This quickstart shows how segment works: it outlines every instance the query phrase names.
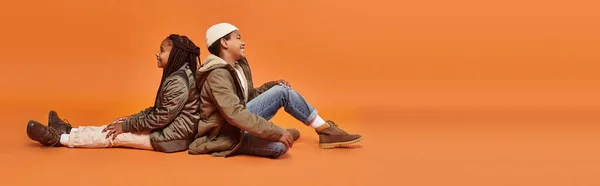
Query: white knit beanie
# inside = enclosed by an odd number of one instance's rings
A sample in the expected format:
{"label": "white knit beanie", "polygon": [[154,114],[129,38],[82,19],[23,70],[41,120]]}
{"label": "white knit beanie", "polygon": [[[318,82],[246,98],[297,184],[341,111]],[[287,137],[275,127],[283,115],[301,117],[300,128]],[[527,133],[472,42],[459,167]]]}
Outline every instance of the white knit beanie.
{"label": "white knit beanie", "polygon": [[224,36],[236,30],[238,30],[238,28],[231,24],[227,23],[220,23],[212,26],[207,30],[206,35],[206,44],[208,49],[214,42],[215,42]]}

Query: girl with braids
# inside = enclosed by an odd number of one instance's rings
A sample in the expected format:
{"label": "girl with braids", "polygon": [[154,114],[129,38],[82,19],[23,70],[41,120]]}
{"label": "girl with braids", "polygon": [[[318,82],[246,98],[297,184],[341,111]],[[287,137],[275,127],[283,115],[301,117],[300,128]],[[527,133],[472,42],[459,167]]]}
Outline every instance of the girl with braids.
{"label": "girl with braids", "polygon": [[160,51],[156,53],[158,67],[164,69],[154,105],[134,115],[119,118],[107,125],[98,127],[86,126],[75,128],[60,118],[55,111],[50,111],[48,127],[32,120],[27,124],[27,133],[29,138],[46,146],[59,146],[91,148],[124,147],[159,151],[164,152],[177,152],[187,150],[197,131],[197,123],[200,118],[199,109],[199,95],[194,78],[201,49],[185,36],[173,34],[163,40],[160,46]]}

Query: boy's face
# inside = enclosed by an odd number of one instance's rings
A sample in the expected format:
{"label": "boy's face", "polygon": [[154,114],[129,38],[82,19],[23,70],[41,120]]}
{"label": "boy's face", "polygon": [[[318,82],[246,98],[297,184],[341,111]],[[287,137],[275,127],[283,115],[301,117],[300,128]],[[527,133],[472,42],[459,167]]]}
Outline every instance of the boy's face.
{"label": "boy's face", "polygon": [[230,35],[230,39],[225,41],[226,43],[228,52],[232,54],[236,59],[237,60],[239,60],[245,57],[244,51],[245,43],[241,40],[241,36],[239,32],[240,31],[233,31]]}
{"label": "boy's face", "polygon": [[166,39],[161,43],[159,52],[158,52],[155,54],[157,59],[157,66],[160,68],[164,68],[167,66],[168,62],[169,55],[172,48],[172,42],[170,39]]}

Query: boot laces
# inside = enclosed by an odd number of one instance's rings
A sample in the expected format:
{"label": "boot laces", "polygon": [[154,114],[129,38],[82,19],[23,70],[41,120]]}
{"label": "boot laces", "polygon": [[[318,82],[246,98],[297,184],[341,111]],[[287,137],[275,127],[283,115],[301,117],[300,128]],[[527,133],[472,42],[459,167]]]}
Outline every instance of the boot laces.
{"label": "boot laces", "polygon": [[68,120],[66,119],[58,119],[63,122],[62,123],[70,127],[72,127],[72,126]]}
{"label": "boot laces", "polygon": [[334,127],[339,130],[345,133],[348,133],[340,128],[339,127],[336,123],[330,120],[327,122],[333,127]]}
{"label": "boot laces", "polygon": [[59,135],[57,138],[57,134],[58,132],[54,129],[49,127],[45,135],[44,136],[44,140],[47,141],[55,141],[51,144],[50,145],[51,147],[54,146],[60,142],[60,140],[53,140],[61,137]]}

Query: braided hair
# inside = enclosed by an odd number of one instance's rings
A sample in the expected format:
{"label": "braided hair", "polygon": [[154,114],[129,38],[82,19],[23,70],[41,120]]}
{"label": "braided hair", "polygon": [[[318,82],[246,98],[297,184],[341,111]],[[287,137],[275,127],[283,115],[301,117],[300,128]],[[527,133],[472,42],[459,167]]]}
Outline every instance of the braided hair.
{"label": "braided hair", "polygon": [[167,38],[172,45],[172,47],[168,58],[168,62],[165,68],[163,68],[162,78],[161,79],[159,88],[156,95],[155,102],[154,106],[156,107],[158,102],[158,97],[164,81],[166,78],[178,70],[186,64],[191,70],[195,77],[196,72],[198,64],[200,60],[200,48],[193,43],[189,38],[183,35],[172,34]]}

